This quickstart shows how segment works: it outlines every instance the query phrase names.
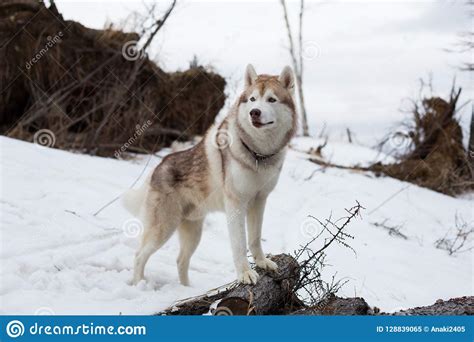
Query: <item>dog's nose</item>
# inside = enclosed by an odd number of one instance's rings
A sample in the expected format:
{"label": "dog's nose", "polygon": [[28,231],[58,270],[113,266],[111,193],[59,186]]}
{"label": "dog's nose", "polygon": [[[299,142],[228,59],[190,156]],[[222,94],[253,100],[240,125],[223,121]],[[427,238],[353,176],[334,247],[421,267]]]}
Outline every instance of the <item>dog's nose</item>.
{"label": "dog's nose", "polygon": [[256,119],[259,118],[261,114],[261,110],[255,108],[250,111],[250,115],[252,119]]}

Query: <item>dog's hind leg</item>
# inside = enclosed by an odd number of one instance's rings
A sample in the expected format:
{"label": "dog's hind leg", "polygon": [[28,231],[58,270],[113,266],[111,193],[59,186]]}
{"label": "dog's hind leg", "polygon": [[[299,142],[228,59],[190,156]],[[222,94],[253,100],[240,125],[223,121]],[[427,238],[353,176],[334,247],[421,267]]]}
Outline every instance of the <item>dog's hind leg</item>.
{"label": "dog's hind leg", "polygon": [[169,226],[167,229],[161,228],[157,228],[161,231],[157,232],[153,231],[149,231],[145,233],[142,240],[141,245],[135,256],[134,265],[134,273],[132,283],[137,284],[140,280],[144,279],[144,272],[145,266],[147,262],[151,256],[153,254],[166,243],[175,231],[174,227]]}
{"label": "dog's hind leg", "polygon": [[[144,223],[144,230],[140,246],[135,256],[134,265],[134,276],[133,274],[132,284],[137,284],[140,280],[144,279],[144,272],[145,266],[150,256],[165,244],[173,234],[181,220],[181,215],[173,209],[172,201],[166,202],[162,200],[159,206],[154,206],[147,208],[149,213]],[[156,208],[160,208],[159,212]]]}
{"label": "dog's hind leg", "polygon": [[159,243],[153,238],[146,238],[144,237],[142,241],[141,245],[139,249],[136,253],[134,261],[134,273],[133,277],[132,284],[136,285],[140,280],[144,279],[144,272],[145,266],[148,260],[152,254],[156,252],[159,248]]}
{"label": "dog's hind leg", "polygon": [[188,272],[190,260],[198,245],[201,239],[202,231],[203,220],[195,220],[197,221],[184,220],[178,228],[179,237],[180,243],[180,250],[177,262],[179,278],[182,285],[188,286],[189,284]]}

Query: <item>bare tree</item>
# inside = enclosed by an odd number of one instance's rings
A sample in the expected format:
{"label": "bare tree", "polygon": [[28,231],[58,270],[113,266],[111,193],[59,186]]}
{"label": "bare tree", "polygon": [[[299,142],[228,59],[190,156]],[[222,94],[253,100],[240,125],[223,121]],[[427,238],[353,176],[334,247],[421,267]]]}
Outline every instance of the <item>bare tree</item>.
{"label": "bare tree", "polygon": [[[460,39],[458,52],[462,53],[466,52],[470,52],[470,60],[464,63],[460,69],[464,71],[473,72],[474,70],[474,64],[472,60],[472,54],[474,50],[474,32],[471,25],[471,30],[460,34]],[[474,107],[470,107],[472,108],[470,128],[469,134],[468,151],[468,158],[470,162],[471,167],[474,167]],[[468,7],[468,15],[471,19],[471,24],[474,16],[474,0],[469,0],[465,3]]]}
{"label": "bare tree", "polygon": [[[471,57],[469,61],[465,62],[461,69],[461,70],[473,72],[474,70],[474,64],[472,61],[472,52],[474,49],[474,32],[471,25],[471,30],[466,32],[459,33],[460,39],[459,46],[461,47],[458,51],[462,53],[465,52],[471,52]],[[468,15],[471,19],[471,24],[474,17],[474,0],[469,0],[465,3],[468,7]]]}
{"label": "bare tree", "polygon": [[470,134],[468,146],[468,157],[470,162],[471,168],[474,168],[474,106],[471,106],[471,117],[470,130]]}
{"label": "bare tree", "polygon": [[[471,52],[471,60],[466,63],[463,69],[472,72],[474,71],[474,64],[472,61],[472,53],[474,50],[474,32],[471,28],[471,31],[463,33],[462,36],[463,38],[462,43],[467,51]],[[468,157],[470,161],[472,167],[474,167],[474,106],[471,107],[472,113],[471,112],[470,134],[468,148]],[[473,20],[474,14],[474,0],[470,0],[466,3],[469,5],[469,15]]]}
{"label": "bare tree", "polygon": [[289,19],[285,0],[280,0],[283,9],[284,17],[289,43],[289,50],[296,78],[297,87],[302,124],[303,136],[309,136],[309,130],[307,120],[307,115],[304,101],[303,86],[303,32],[302,30],[303,26],[304,4],[304,0],[300,0],[299,23],[298,46],[298,52],[296,49]]}

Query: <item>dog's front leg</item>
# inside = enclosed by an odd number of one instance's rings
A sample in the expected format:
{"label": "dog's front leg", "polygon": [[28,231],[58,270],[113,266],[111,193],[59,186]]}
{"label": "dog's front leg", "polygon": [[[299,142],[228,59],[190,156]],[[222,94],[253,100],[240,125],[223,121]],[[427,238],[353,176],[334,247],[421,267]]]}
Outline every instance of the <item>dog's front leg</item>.
{"label": "dog's front leg", "polygon": [[246,207],[243,203],[239,203],[228,199],[225,204],[226,217],[234,263],[236,269],[238,281],[245,284],[255,284],[258,279],[258,273],[251,269],[247,257],[246,238],[245,225]]}
{"label": "dog's front leg", "polygon": [[249,248],[251,252],[258,267],[267,270],[275,271],[278,267],[276,263],[269,259],[265,257],[261,244],[261,235],[263,219],[266,201],[266,197],[258,196],[250,205],[248,209],[247,217],[248,235],[248,242]]}

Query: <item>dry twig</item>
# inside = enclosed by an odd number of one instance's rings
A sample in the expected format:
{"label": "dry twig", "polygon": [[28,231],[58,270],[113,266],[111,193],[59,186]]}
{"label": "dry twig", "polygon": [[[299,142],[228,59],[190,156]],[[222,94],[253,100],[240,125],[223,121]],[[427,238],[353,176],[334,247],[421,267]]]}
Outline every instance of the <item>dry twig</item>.
{"label": "dry twig", "polygon": [[[321,226],[322,230],[307,242],[294,252],[294,256],[300,265],[300,277],[293,288],[293,292],[296,293],[303,291],[304,294],[299,296],[304,304],[311,306],[322,301],[328,294],[335,294],[347,281],[337,280],[333,274],[331,281],[327,282],[323,280],[321,272],[326,265],[326,251],[333,243],[337,243],[351,250],[355,253],[354,249],[345,241],[349,239],[355,238],[345,231],[351,221],[355,218],[360,216],[360,213],[363,208],[357,201],[356,205],[346,211],[348,215],[335,221],[332,220],[331,216],[323,222],[312,216],[311,217]],[[324,244],[316,250],[313,250],[312,244],[323,236],[324,233],[329,233],[329,238],[324,238]]]}

